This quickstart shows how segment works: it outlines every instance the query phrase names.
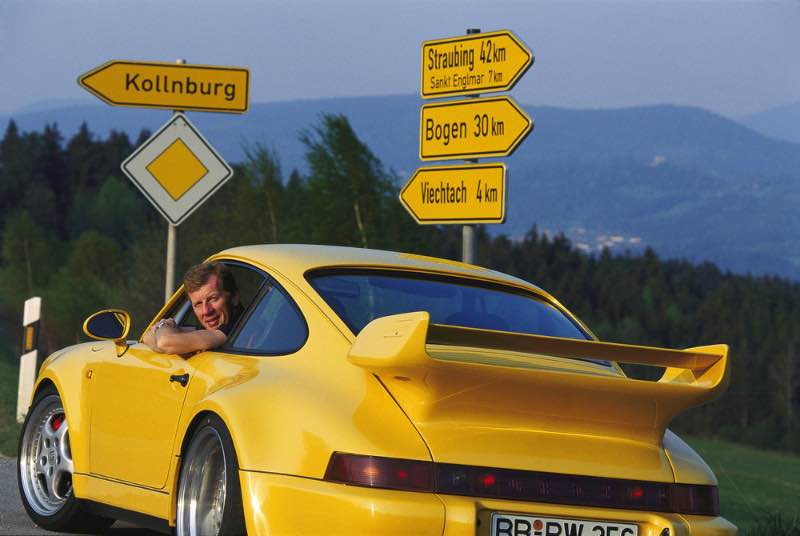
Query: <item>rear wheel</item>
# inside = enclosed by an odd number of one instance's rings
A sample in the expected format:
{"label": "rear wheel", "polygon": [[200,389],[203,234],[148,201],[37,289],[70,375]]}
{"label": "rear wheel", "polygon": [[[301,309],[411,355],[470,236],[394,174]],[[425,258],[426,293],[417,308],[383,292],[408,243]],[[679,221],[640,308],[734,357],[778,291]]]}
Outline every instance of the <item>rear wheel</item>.
{"label": "rear wheel", "polygon": [[18,451],[18,483],[23,504],[28,514],[37,525],[49,530],[69,532],[101,532],[115,521],[90,514],[81,509],[80,501],[73,494],[72,484],[73,466],[68,424],[60,397],[54,387],[48,385],[38,393],[23,424]]}
{"label": "rear wheel", "polygon": [[233,536],[245,534],[245,527],[238,470],[238,463],[231,438],[222,420],[213,414],[205,417],[194,433],[182,460],[177,496],[176,532],[178,536]]}

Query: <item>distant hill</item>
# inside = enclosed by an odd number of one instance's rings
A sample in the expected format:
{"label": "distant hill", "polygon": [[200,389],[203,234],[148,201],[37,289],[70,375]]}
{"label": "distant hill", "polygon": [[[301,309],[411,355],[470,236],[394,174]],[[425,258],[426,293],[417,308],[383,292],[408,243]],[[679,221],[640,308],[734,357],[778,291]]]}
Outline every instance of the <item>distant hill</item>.
{"label": "distant hill", "polygon": [[779,139],[800,143],[800,101],[776,107],[762,112],[742,117],[738,119],[741,123],[767,136]]}
{"label": "distant hill", "polygon": [[[651,246],[662,255],[713,261],[736,272],[773,273],[800,279],[800,144],[769,138],[742,124],[701,109],[665,105],[607,110],[577,110],[538,106],[524,107],[535,120],[535,130],[508,162],[509,170],[508,221],[489,230],[519,237],[535,224],[540,229],[566,233],[580,248],[594,252],[604,245],[619,251]],[[413,95],[252,104],[249,112],[241,116],[193,113],[189,116],[208,139],[232,163],[243,160],[243,144],[259,141],[275,147],[282,160],[285,176],[292,168],[304,169],[303,148],[297,138],[299,130],[311,127],[322,112],[345,113],[360,136],[402,182],[419,166],[417,143],[420,99]],[[154,130],[169,118],[169,112],[118,108],[98,104],[50,108],[40,107],[13,115],[22,130],[39,130],[46,122],[56,122],[66,138],[85,120],[93,132],[103,136],[113,129],[126,131],[134,140],[142,128]],[[10,117],[0,115],[0,124],[5,125]]]}

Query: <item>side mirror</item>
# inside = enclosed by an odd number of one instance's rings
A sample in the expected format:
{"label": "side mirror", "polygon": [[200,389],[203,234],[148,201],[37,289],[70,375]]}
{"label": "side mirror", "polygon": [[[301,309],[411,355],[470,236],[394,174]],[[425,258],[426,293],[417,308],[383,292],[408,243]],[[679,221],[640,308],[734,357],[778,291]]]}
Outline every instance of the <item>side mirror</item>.
{"label": "side mirror", "polygon": [[108,309],[93,314],[87,318],[83,325],[83,330],[86,335],[94,339],[103,340],[114,340],[118,346],[125,345],[125,340],[130,330],[131,324],[131,320],[130,316],[126,311],[119,309]]}

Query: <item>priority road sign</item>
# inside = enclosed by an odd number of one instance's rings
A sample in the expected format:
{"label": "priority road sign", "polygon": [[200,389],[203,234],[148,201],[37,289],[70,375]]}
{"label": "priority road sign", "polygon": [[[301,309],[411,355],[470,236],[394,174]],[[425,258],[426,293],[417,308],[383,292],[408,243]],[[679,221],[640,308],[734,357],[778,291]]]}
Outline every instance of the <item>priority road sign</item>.
{"label": "priority road sign", "polygon": [[506,156],[510,155],[525,138],[533,128],[533,121],[511,98],[504,96],[481,99],[472,99],[423,105],[421,109],[420,124],[420,160],[469,159],[473,158]]}
{"label": "priority road sign", "polygon": [[183,114],[177,113],[122,163],[122,170],[171,224],[177,226],[185,219],[233,175],[232,169],[202,136]]}
{"label": "priority road sign", "polygon": [[105,102],[112,105],[215,112],[244,113],[248,110],[249,69],[238,67],[210,66],[152,62],[141,62],[112,60],[80,76],[77,83]]}
{"label": "priority road sign", "polygon": [[534,62],[534,55],[526,45],[509,30],[480,33],[423,42],[421,68],[421,97],[428,98],[501,91],[510,90]]}
{"label": "priority road sign", "polygon": [[419,168],[400,192],[400,201],[406,209],[419,224],[460,224],[483,223],[503,223],[505,219],[506,175],[505,165],[501,163],[449,166]]}

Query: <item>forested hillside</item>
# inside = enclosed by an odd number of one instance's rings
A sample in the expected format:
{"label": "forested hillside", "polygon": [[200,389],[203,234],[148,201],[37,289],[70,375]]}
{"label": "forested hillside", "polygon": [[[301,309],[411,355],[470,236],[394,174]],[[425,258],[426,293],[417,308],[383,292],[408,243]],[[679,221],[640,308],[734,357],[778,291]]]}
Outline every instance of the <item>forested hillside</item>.
{"label": "forested hillside", "polygon": [[[522,238],[532,225],[565,233],[576,246],[597,253],[605,246],[618,253],[632,247],[641,253],[648,245],[665,256],[715,262],[718,266],[741,273],[778,274],[800,281],[800,214],[800,144],[769,138],[732,120],[700,108],[660,105],[612,109],[571,109],[529,105],[524,108],[535,121],[535,130],[507,161],[509,168],[506,223],[489,227],[490,234]],[[192,120],[228,161],[244,161],[243,144],[267,140],[277,150],[286,169],[308,173],[304,147],[296,133],[312,124],[323,113],[344,114],[360,137],[380,157],[386,169],[393,169],[405,180],[419,167],[418,153],[420,96],[410,95],[338,98],[283,102],[253,103],[247,114],[192,114]],[[48,122],[57,121],[63,133],[76,134],[83,119],[105,138],[114,128],[134,139],[143,127],[157,129],[169,115],[165,111],[110,107],[102,104],[65,106],[17,112],[12,116],[24,131],[42,131]],[[10,118],[0,114],[0,130]]]}
{"label": "forested hillside", "polygon": [[[641,254],[591,256],[573,247],[566,238],[538,232],[534,226],[521,240],[490,236],[484,228],[479,229],[478,263],[522,277],[552,292],[606,340],[677,347],[726,342],[732,346],[733,380],[727,394],[719,401],[682,416],[675,427],[701,435],[714,436],[770,447],[800,451],[800,358],[800,285],[782,278],[733,275],[710,264],[695,265],[682,261],[660,259],[650,248]],[[120,172],[119,165],[138,143],[119,131],[97,139],[85,124],[74,136],[63,140],[55,125],[35,132],[20,132],[12,121],[0,140],[0,352],[7,361],[18,356],[22,302],[31,295],[43,296],[43,349],[48,352],[83,339],[79,326],[90,312],[113,305],[131,310],[137,334],[162,304],[166,227],[158,214]],[[304,171],[280,168],[280,155],[268,145],[249,145],[244,161],[235,167],[235,176],[179,229],[179,271],[222,248],[249,243],[288,242],[337,244],[398,250],[460,259],[460,227],[426,227],[415,225],[396,199],[401,182],[357,136],[344,116],[324,115],[300,135],[306,156]]]}

